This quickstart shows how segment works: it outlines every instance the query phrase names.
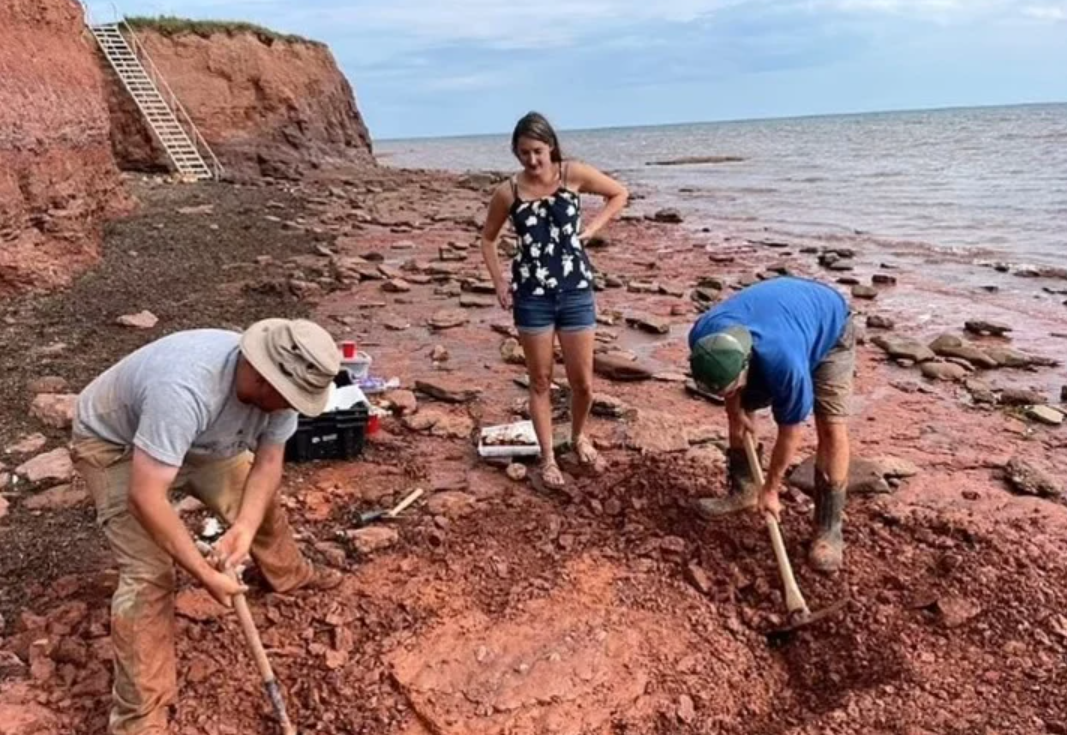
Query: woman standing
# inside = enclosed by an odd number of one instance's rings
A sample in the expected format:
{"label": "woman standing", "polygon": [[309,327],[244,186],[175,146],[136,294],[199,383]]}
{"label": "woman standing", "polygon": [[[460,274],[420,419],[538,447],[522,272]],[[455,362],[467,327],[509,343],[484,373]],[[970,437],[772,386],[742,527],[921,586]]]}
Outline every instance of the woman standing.
{"label": "woman standing", "polygon": [[[502,308],[512,308],[524,351],[530,380],[530,411],[542,452],[542,480],[547,487],[560,488],[565,482],[554,455],[550,391],[554,364],[554,339],[558,334],[571,391],[572,443],[581,465],[598,466],[600,456],[584,432],[592,402],[593,358],[596,320],[592,267],[583,244],[626,206],[629,192],[623,185],[590,166],[576,161],[564,161],[555,131],[543,116],[532,111],[516,123],[510,147],[524,170],[499,186],[493,194],[482,236],[482,250]],[[510,287],[502,275],[496,245],[501,229],[509,218],[518,240],[518,251],[513,261]],[[605,207],[591,222],[582,227],[580,194],[586,192],[604,197]]]}

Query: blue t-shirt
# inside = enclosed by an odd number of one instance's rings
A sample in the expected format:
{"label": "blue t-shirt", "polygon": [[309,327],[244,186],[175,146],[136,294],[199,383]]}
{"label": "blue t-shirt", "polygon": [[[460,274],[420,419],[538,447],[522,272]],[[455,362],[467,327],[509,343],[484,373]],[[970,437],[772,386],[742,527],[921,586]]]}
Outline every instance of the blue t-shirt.
{"label": "blue t-shirt", "polygon": [[747,385],[742,392],[742,403],[746,410],[753,410],[770,405],[776,422],[781,425],[799,424],[809,417],[814,407],[813,372],[843,335],[850,313],[846,299],[831,287],[809,280],[783,277],[756,284],[741,291],[702,315],[688,334],[690,348],[702,338],[735,325],[745,326],[752,334],[753,348]]}

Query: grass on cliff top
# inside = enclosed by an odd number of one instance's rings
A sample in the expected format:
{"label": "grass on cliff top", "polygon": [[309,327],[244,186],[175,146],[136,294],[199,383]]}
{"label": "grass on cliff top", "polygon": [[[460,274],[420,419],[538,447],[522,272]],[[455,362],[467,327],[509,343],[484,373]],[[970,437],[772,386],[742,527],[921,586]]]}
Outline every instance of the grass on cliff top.
{"label": "grass on cliff top", "polygon": [[242,21],[214,20],[195,20],[170,16],[149,17],[145,16],[125,17],[126,22],[135,30],[151,30],[166,36],[193,34],[206,38],[216,34],[236,35],[243,33],[251,34],[267,44],[277,41],[323,45],[322,43],[297,35],[280,33],[258,25]]}

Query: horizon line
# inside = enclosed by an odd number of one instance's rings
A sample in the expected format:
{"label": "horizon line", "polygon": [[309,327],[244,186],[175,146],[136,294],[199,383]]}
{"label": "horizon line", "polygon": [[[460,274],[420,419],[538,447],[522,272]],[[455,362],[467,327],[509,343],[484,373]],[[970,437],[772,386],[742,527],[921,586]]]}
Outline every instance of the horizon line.
{"label": "horizon line", "polygon": [[[666,123],[659,123],[563,128],[558,129],[560,133],[576,133],[603,132],[630,129],[682,127],[694,125],[723,124],[794,120],[923,112],[939,112],[1067,105],[1067,100],[1059,101],[1025,102],[1005,104],[971,105],[953,105],[941,107],[931,107],[909,108],[788,115],[776,115],[739,118],[727,118],[708,120],[695,120]],[[424,135],[386,138],[372,138],[373,143],[377,143],[474,138],[488,138],[510,135],[510,130],[484,133],[467,133],[443,135]]]}

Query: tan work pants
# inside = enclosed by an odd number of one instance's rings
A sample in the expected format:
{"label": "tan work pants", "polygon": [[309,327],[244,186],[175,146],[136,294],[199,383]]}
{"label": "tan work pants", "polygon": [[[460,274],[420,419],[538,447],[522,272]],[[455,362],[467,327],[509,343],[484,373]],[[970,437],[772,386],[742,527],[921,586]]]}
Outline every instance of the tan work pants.
{"label": "tan work pants", "polygon": [[[151,537],[127,508],[133,449],[98,440],[75,437],[72,450],[76,471],[85,479],[97,509],[97,516],[116,558],[119,571],[118,587],[112,600],[111,635],[115,653],[113,702],[108,731],[110,735],[165,735],[167,731],[167,708],[175,702],[177,691],[174,634],[174,606],[175,574],[173,560]],[[277,591],[288,591],[307,583],[314,570],[299,550],[278,499],[274,498],[254,539],[251,554],[268,582]],[[196,462],[190,459],[180,470],[174,487],[183,487],[229,523],[237,517],[253,458],[248,452],[229,459]]]}

